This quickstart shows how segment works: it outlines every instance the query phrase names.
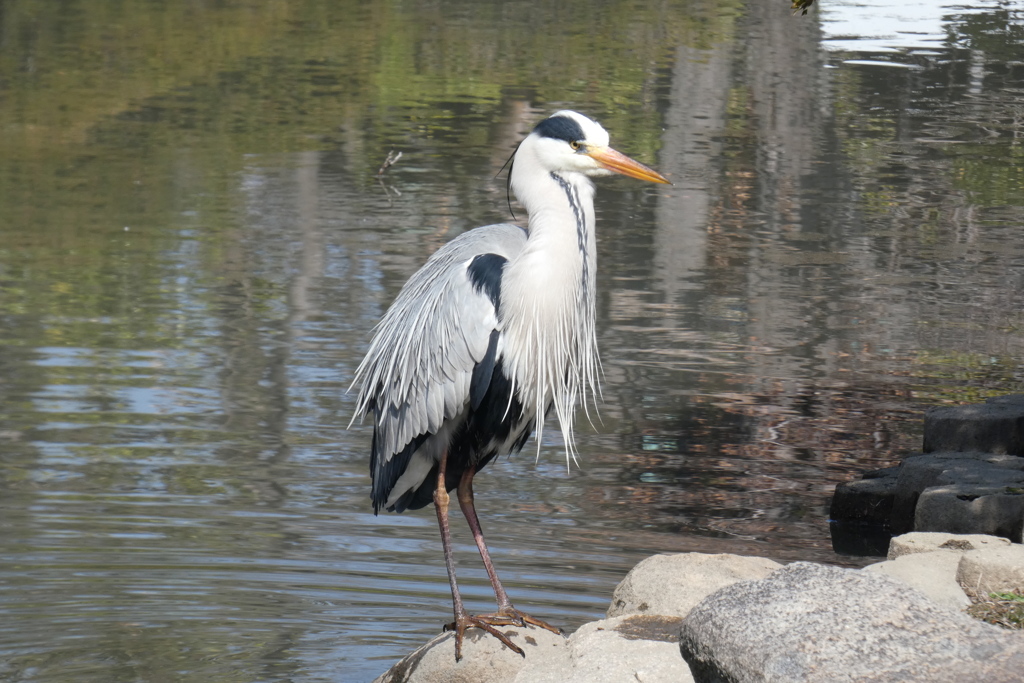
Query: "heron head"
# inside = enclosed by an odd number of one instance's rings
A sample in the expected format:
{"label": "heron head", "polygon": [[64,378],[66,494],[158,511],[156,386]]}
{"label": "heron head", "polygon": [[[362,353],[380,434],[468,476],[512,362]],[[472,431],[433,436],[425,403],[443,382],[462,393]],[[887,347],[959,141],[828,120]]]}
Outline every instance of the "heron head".
{"label": "heron head", "polygon": [[531,133],[535,143],[537,156],[542,165],[555,172],[577,172],[590,176],[612,175],[616,173],[643,180],[661,183],[670,182],[659,173],[609,147],[609,134],[599,123],[575,111],[562,110],[541,121]]}

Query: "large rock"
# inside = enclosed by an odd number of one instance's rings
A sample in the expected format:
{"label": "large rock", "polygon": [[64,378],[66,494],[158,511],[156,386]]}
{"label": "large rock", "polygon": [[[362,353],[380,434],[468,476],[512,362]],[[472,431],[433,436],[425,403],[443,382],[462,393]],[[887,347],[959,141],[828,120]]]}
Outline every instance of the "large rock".
{"label": "large rock", "polygon": [[891,539],[887,559],[894,560],[904,555],[919,553],[928,553],[938,550],[954,550],[962,552],[990,548],[1010,546],[1010,542],[1007,538],[978,534],[955,534],[944,532],[911,532]]}
{"label": "large rock", "polygon": [[[622,583],[621,608],[646,606],[646,613],[617,616],[586,624],[566,639],[542,629],[509,627],[500,629],[527,651],[525,659],[502,647],[496,639],[473,628],[466,635],[463,661],[455,663],[452,633],[441,634],[377,678],[377,683],[431,682],[446,683],[558,683],[736,681],[929,680],[1021,681],[1015,667],[1024,667],[1024,638],[971,619],[959,611],[966,597],[954,581],[978,594],[1018,590],[1024,585],[1024,547],[991,536],[915,533],[893,539],[889,560],[859,572],[801,562],[784,568],[765,559],[724,555],[688,554],[647,558]],[[653,614],[654,608],[690,612],[688,617]],[[691,609],[700,594],[708,597]],[[712,594],[711,585],[726,586]]]}
{"label": "large rock", "polygon": [[[1018,510],[1024,503],[1013,497],[1018,493],[1024,494],[1024,456],[975,452],[936,452],[907,456],[898,467],[866,473],[864,479],[837,485],[830,512],[833,543],[836,550],[854,554],[883,554],[890,537],[913,531],[938,531],[966,534],[996,534],[1020,543],[1023,524]],[[978,496],[998,496],[973,504]],[[935,497],[922,505],[922,496]]]}
{"label": "large rock", "polygon": [[[978,579],[977,586],[981,585],[980,577],[991,578],[994,585],[1004,586],[1013,584],[1016,576],[1024,583],[1024,546],[1013,545],[1005,538],[988,535],[972,534],[959,535],[942,532],[913,532],[893,538],[890,544],[887,561],[867,566],[863,570],[880,572],[904,582],[923,593],[940,605],[959,610],[970,605],[970,595],[976,595],[978,591],[968,591],[964,581],[973,582]],[[970,552],[998,550],[1006,552],[988,553]],[[969,555],[975,560],[965,563],[963,559]]]}
{"label": "large rock", "polygon": [[469,629],[463,638],[462,659],[456,664],[454,654],[454,634],[450,632],[440,634],[404,658],[375,680],[374,683],[504,683],[514,679],[527,660],[557,656],[557,651],[566,647],[566,639],[545,629],[533,628],[502,627],[498,629],[524,650],[525,657],[518,655],[502,645],[496,638],[479,629]]}
{"label": "large rock", "polygon": [[673,555],[656,555],[643,560],[631,570],[615,589],[607,616],[612,617],[630,614],[652,614],[682,617],[695,605],[714,591],[739,581],[760,579],[782,566],[774,561],[762,558],[724,554],[685,553]]}
{"label": "large rock", "polygon": [[[877,554],[886,537],[921,530],[1001,535],[1021,543],[1024,526],[1017,521],[1018,501],[1006,496],[972,505],[963,505],[955,501],[971,503],[979,496],[994,495],[987,487],[1008,487],[1004,495],[1024,486],[1024,407],[1024,394],[990,397],[985,404],[942,407],[929,410],[925,416],[923,453],[906,457],[898,467],[865,473],[862,480],[838,484],[832,501],[830,525],[835,551],[857,554]],[[926,502],[923,518],[919,507],[926,492],[935,499]],[[946,486],[958,488],[935,492],[929,489]],[[952,505],[957,510],[943,515],[943,509]]]}
{"label": "large rock", "polygon": [[689,683],[693,680],[687,665],[680,655],[678,637],[681,618],[650,615],[632,615],[611,618],[586,624],[576,631],[568,640],[565,647],[553,651],[546,657],[528,657],[515,679],[514,683],[589,683],[631,681],[642,681],[646,683]]}
{"label": "large rock", "polygon": [[929,410],[925,415],[923,451],[927,453],[935,451],[976,451],[1000,454],[1024,455],[1024,405],[1012,402],[1003,402],[942,407]]}
{"label": "large rock", "polygon": [[930,487],[921,494],[916,507],[914,529],[921,531],[941,531],[955,533],[978,533],[1005,537],[1017,543],[1021,543],[1024,530],[1024,484],[1019,480],[1006,485],[987,485],[973,484]]}
{"label": "large rock", "polygon": [[1015,544],[1010,546],[990,548],[965,552],[958,565],[957,580],[968,593],[984,598],[991,592],[1012,592],[1024,595],[1024,545]]}
{"label": "large rock", "polygon": [[[896,474],[896,488],[891,511],[890,528],[895,535],[915,530],[926,530],[915,527],[916,511],[920,496],[929,488],[946,485],[986,486],[996,482],[1001,484],[1018,482],[1024,474],[1024,458],[1015,456],[980,452],[937,452],[907,456],[901,463]],[[960,533],[988,533],[980,530],[929,528],[928,531],[946,531]]]}
{"label": "large rock", "polygon": [[899,581],[880,574],[798,562],[777,571],[762,580],[736,584],[711,595],[694,608],[682,623],[680,648],[696,680],[743,683],[763,681],[791,682],[876,681],[912,680],[939,683],[973,680],[991,683],[1019,683],[1024,666],[1024,638],[973,619],[963,613],[941,607]]}
{"label": "large rock", "polygon": [[971,601],[957,580],[957,571],[963,554],[955,550],[936,550],[931,552],[908,554],[889,560],[864,567],[864,571],[878,572],[899,580],[918,590],[938,604],[951,609],[960,610],[969,606]]}

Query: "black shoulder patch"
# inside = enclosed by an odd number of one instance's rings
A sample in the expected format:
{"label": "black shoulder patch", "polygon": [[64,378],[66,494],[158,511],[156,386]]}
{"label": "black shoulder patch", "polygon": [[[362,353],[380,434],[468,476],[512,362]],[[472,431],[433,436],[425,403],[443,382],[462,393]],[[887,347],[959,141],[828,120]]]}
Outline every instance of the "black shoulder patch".
{"label": "black shoulder patch", "polygon": [[570,142],[584,140],[584,132],[577,121],[567,116],[552,116],[542,121],[535,127],[534,131],[541,136]]}
{"label": "black shoulder patch", "polygon": [[479,255],[473,258],[467,270],[471,282],[476,290],[485,292],[497,311],[500,306],[501,280],[504,266],[507,262],[506,258],[497,254],[489,253]]}

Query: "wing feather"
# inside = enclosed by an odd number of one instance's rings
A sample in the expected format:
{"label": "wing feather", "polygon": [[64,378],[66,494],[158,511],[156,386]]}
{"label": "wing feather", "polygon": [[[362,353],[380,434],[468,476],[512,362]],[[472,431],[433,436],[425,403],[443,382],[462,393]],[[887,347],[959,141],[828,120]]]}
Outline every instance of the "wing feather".
{"label": "wing feather", "polygon": [[[482,361],[492,365],[500,343],[499,301],[491,279],[496,268],[499,282],[502,265],[520,252],[526,241],[525,231],[516,226],[504,224],[480,228],[463,234],[437,251],[408,281],[378,325],[366,356],[357,371],[353,385],[360,385],[355,417],[372,414],[375,423],[371,472],[374,477],[374,500],[378,498],[379,487],[385,499],[412,455],[410,444],[418,449],[426,436],[438,433],[447,421],[457,420],[466,410],[474,384],[472,375]],[[388,465],[397,454],[404,462]]]}

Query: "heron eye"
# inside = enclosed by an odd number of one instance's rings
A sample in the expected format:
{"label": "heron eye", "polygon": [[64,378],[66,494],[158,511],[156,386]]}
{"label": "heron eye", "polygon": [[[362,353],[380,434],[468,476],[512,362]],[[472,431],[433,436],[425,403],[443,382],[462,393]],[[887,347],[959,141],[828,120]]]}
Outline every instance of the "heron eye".
{"label": "heron eye", "polygon": [[579,150],[582,146],[580,142],[574,140],[569,142],[570,146],[573,150]]}

